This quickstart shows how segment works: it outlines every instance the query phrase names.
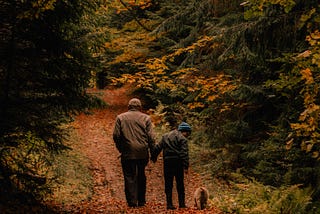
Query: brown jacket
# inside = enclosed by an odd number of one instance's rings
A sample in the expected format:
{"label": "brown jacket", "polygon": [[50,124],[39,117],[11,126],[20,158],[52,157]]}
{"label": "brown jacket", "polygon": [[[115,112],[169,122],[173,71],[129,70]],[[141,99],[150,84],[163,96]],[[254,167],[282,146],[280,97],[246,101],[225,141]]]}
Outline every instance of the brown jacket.
{"label": "brown jacket", "polygon": [[151,119],[148,115],[143,113],[138,110],[134,109],[130,109],[129,111],[121,114],[117,116],[113,134],[113,139],[115,143],[118,150],[121,154],[122,159],[149,159],[149,152],[148,148],[152,148],[154,144],[155,140]]}

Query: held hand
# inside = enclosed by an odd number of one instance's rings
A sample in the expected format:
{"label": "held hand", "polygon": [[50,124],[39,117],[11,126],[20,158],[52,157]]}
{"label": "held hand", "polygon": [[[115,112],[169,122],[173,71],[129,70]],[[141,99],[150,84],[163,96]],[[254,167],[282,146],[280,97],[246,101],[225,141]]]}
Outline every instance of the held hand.
{"label": "held hand", "polygon": [[153,163],[156,163],[157,159],[156,157],[152,157],[150,158]]}

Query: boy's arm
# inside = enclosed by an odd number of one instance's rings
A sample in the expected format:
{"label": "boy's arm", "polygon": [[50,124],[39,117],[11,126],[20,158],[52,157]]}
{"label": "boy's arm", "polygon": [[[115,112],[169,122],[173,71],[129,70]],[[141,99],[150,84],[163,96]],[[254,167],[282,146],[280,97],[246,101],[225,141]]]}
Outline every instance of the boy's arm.
{"label": "boy's arm", "polygon": [[162,150],[164,142],[164,138],[162,137],[161,141],[157,144],[154,145],[153,150],[152,152],[151,150],[151,161],[155,163],[157,160],[158,155],[159,155]]}

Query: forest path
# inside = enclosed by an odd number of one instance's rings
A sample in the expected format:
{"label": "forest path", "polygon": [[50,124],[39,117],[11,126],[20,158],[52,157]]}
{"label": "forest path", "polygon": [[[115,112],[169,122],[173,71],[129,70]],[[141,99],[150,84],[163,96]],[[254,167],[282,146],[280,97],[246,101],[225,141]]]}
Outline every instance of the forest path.
{"label": "forest path", "polygon": [[[73,125],[77,128],[77,134],[80,140],[79,144],[80,150],[90,160],[91,164],[90,171],[91,169],[94,179],[94,192],[91,199],[68,208],[67,212],[76,213],[105,213],[109,214],[128,213],[150,214],[155,213],[219,213],[213,209],[200,211],[194,208],[193,197],[193,191],[202,184],[199,176],[190,169],[189,174],[185,177],[186,195],[186,203],[189,208],[172,211],[167,211],[165,202],[164,185],[162,161],[160,159],[155,163],[149,162],[146,171],[147,181],[146,206],[137,208],[129,208],[126,203],[125,199],[123,178],[119,155],[112,139],[112,134],[116,116],[120,113],[127,111],[127,104],[132,95],[129,87],[123,87],[117,88],[101,90],[91,90],[90,93],[96,93],[108,104],[108,108],[95,110],[91,115],[81,114],[75,120]],[[177,205],[177,198],[176,189],[173,190],[174,205]]]}

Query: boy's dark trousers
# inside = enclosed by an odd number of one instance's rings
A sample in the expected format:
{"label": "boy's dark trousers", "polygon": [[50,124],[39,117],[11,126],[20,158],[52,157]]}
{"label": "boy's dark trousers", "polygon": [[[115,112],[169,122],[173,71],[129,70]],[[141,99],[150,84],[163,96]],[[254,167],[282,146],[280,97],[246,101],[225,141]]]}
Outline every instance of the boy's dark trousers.
{"label": "boy's dark trousers", "polygon": [[126,198],[128,205],[132,207],[139,206],[143,206],[146,202],[146,181],[145,168],[148,162],[148,159],[141,159],[133,160],[135,159],[131,159],[129,160],[121,160],[123,173],[124,177],[125,187],[125,192]]}
{"label": "boy's dark trousers", "polygon": [[183,166],[181,160],[180,160],[176,158],[171,158],[173,159],[165,159],[164,162],[164,170],[165,186],[165,190],[167,203],[167,207],[173,207],[172,197],[173,181],[175,177],[176,182],[176,186],[178,194],[179,206],[180,207],[185,207],[185,197],[184,176],[184,171]]}

